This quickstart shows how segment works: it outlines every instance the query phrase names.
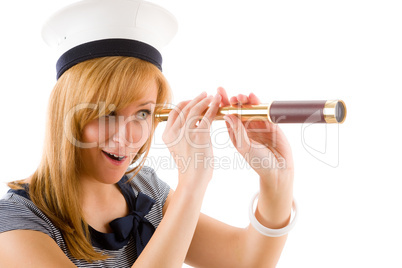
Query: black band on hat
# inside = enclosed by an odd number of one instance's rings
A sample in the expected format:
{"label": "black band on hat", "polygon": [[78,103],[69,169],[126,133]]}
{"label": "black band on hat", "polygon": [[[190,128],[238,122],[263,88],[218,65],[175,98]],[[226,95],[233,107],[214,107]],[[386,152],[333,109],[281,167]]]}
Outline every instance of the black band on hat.
{"label": "black band on hat", "polygon": [[88,60],[101,57],[112,56],[122,56],[135,57],[152,63],[162,71],[162,57],[159,51],[153,47],[145,43],[136,40],[124,39],[105,39],[90,42],[77,46],[69,50],[62,55],[57,62],[56,66],[57,74],[57,80],[66,70],[79,63]]}

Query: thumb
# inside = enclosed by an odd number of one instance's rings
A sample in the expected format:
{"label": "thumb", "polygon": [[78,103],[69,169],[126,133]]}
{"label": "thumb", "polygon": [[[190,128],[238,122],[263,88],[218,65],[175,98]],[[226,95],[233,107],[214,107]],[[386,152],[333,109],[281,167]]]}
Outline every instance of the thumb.
{"label": "thumb", "polygon": [[232,141],[237,150],[243,155],[248,152],[251,146],[251,142],[249,138],[248,137],[247,132],[243,124],[240,119],[236,116],[232,115],[226,115],[223,117],[226,122],[226,124],[228,127],[229,134]]}

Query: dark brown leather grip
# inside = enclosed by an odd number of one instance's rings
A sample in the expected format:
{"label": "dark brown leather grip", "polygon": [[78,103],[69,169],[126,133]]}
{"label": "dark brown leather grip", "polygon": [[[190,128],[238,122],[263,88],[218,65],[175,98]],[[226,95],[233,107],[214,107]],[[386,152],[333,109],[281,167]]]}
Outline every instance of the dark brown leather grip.
{"label": "dark brown leather grip", "polygon": [[273,123],[326,123],[324,116],[324,108],[326,100],[320,101],[273,101],[269,109],[269,114],[270,118]]}

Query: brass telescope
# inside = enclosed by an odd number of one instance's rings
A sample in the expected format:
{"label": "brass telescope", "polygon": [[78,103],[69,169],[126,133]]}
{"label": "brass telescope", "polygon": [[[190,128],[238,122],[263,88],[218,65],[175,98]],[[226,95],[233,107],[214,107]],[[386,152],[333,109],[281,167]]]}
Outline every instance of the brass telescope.
{"label": "brass telescope", "polygon": [[[244,105],[240,106],[236,105],[220,107],[214,120],[224,120],[223,116],[227,114],[238,114],[243,121],[252,120],[268,120],[273,123],[277,124],[288,123],[343,123],[345,120],[347,112],[345,103],[341,100],[314,100],[312,101],[274,101],[270,103],[255,105]],[[173,109],[162,109],[156,112],[155,117],[159,122],[167,121],[169,113]]]}

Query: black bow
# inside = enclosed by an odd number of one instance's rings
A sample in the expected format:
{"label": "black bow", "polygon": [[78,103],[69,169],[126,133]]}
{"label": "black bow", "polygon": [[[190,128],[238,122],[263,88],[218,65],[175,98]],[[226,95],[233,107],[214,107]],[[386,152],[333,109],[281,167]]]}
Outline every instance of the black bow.
{"label": "black bow", "polygon": [[154,226],[144,217],[148,214],[155,202],[154,200],[146,195],[139,192],[135,202],[135,206],[133,211],[129,215],[125,217],[116,219],[110,223],[110,226],[114,231],[116,238],[119,242],[127,240],[131,232],[134,235],[136,243],[137,257],[139,256],[152,236],[155,230]]}

